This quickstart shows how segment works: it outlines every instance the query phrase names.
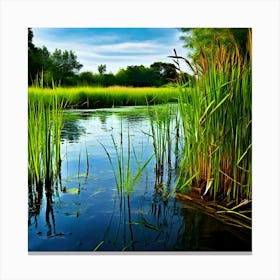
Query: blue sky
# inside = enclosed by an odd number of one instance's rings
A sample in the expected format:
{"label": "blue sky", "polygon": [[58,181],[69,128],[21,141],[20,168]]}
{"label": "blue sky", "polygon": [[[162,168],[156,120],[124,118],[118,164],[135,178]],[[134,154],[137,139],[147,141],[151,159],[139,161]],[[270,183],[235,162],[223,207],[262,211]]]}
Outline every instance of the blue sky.
{"label": "blue sky", "polygon": [[120,68],[125,68],[130,65],[143,65],[148,67],[154,62],[159,61],[172,63],[172,61],[168,56],[173,54],[174,47],[178,54],[186,57],[187,53],[186,49],[182,47],[183,41],[179,40],[179,37],[182,33],[178,28],[32,28],[34,34],[33,43],[38,47],[46,46],[51,53],[57,48],[63,50],[73,50],[78,57],[78,61],[83,64],[83,68],[79,71],[90,71],[96,74],[98,65],[102,64],[106,64],[107,68],[107,73],[111,72],[115,74]]}

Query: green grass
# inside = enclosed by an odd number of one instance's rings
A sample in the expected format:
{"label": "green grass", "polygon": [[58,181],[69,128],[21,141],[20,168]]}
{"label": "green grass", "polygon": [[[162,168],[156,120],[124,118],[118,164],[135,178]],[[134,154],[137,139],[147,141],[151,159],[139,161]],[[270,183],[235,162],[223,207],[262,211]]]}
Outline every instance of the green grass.
{"label": "green grass", "polygon": [[[201,188],[203,195],[214,201],[219,200],[233,201],[237,204],[244,199],[252,200],[252,165],[251,161],[252,145],[252,135],[251,131],[252,121],[252,75],[251,62],[241,56],[237,48],[234,52],[230,53],[220,47],[208,57],[203,51],[196,66],[200,73],[197,80],[192,85],[180,84],[179,104],[183,126],[185,142],[180,169],[180,174],[177,187],[182,191],[187,191],[191,186],[196,185]],[[248,47],[248,52],[251,56],[250,41]]]}
{"label": "green grass", "polygon": [[39,97],[48,102],[54,94],[61,100],[67,101],[67,106],[74,108],[101,108],[119,106],[147,105],[147,100],[149,104],[157,104],[169,102],[176,102],[178,97],[178,89],[169,87],[159,88],[143,88],[121,87],[110,87],[106,88],[96,87],[80,87],[66,88],[60,87],[55,89],[55,90],[47,88],[29,87],[28,92],[31,99]]}
{"label": "green grass", "polygon": [[[131,142],[131,138],[129,130],[129,126],[128,129],[126,146],[124,143],[125,141],[123,133],[122,121],[121,124],[121,129],[119,141],[116,141],[113,135],[111,135],[114,148],[115,152],[116,162],[112,159],[112,156],[104,145],[100,143],[104,150],[107,156],[113,171],[118,192],[120,195],[125,194],[128,196],[134,191],[136,184],[140,178],[141,175],[148,165],[154,156],[153,154],[142,164],[139,160],[139,155],[137,156],[134,148]],[[133,162],[137,164],[137,168],[132,173],[132,166]],[[133,158],[135,160],[132,162]]]}
{"label": "green grass", "polygon": [[36,95],[28,98],[28,177],[30,185],[35,184],[36,186],[43,185],[50,187],[54,181],[54,178],[59,176],[61,164],[60,149],[60,144],[61,132],[63,124],[63,109],[65,105],[62,101],[58,99],[56,95],[52,95],[47,102]]}
{"label": "green grass", "polygon": [[[159,185],[163,183],[164,173],[166,171],[171,175],[172,162],[171,161],[172,147],[175,142],[175,154],[176,152],[176,144],[178,150],[178,140],[179,136],[177,132],[178,125],[176,117],[177,113],[177,107],[172,106],[169,102],[164,106],[156,107],[147,105],[147,109],[149,117],[150,123],[150,129],[151,131],[149,135],[152,139],[154,151],[156,162],[155,170],[156,180],[156,185]],[[176,118],[176,122],[174,121]]]}

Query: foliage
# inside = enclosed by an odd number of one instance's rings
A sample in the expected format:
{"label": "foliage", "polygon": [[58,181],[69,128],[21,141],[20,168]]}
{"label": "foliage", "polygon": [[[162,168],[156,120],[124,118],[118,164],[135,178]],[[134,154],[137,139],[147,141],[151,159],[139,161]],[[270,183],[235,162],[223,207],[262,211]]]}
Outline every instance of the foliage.
{"label": "foliage", "polygon": [[[125,69],[120,69],[115,75],[111,73],[107,74],[94,74],[88,71],[80,73],[78,79],[78,84],[82,86],[102,86],[106,87],[116,85],[124,86],[141,87],[158,87],[166,85],[169,83],[174,83],[177,74],[174,65],[170,63],[155,62],[149,67],[144,67],[143,65],[137,66],[129,66]],[[183,73],[180,74],[187,76],[189,74]]]}
{"label": "foliage", "polygon": [[116,75],[116,79],[118,80],[118,84],[123,86],[127,86],[142,87],[152,86],[154,81],[156,77],[154,72],[149,68],[147,68],[142,65],[138,66],[137,65],[135,66],[129,66],[125,69],[127,70],[121,69]]}
{"label": "foliage", "polygon": [[115,75],[111,73],[106,74],[106,64],[102,64],[98,65],[98,73],[96,74],[89,71],[79,73],[82,67],[82,64],[78,62],[78,58],[72,50],[63,50],[57,49],[51,54],[46,47],[38,48],[33,44],[33,33],[31,28],[28,29],[28,84],[37,86],[40,80],[44,87],[53,87],[53,80],[55,86],[98,86],[107,87],[117,85],[121,86],[144,87],[159,87],[175,81],[177,71],[173,63],[155,62],[148,67],[141,65],[131,65],[126,67],[126,69],[120,69]]}
{"label": "foliage", "polygon": [[28,96],[31,98],[40,98],[47,102],[52,99],[55,94],[59,100],[67,101],[67,106],[74,108],[94,108],[119,106],[134,105],[146,105],[148,100],[148,104],[157,104],[169,102],[176,102],[178,98],[178,88],[150,88],[114,87],[102,88],[104,87],[82,87],[68,88],[60,87],[55,89],[55,91],[49,88],[28,87]]}
{"label": "foliage", "polygon": [[101,75],[105,74],[106,70],[106,65],[104,64],[102,64],[98,66],[98,71],[100,75]]}
{"label": "foliage", "polygon": [[33,33],[31,29],[32,28],[28,28],[28,83],[29,85],[33,83],[36,79],[36,76],[38,76],[38,73],[41,73],[43,69],[47,69],[49,65],[48,61],[49,59],[50,54],[46,47],[39,48],[35,47],[35,46],[32,41],[33,39]]}
{"label": "foliage", "polygon": [[[148,165],[154,156],[153,154],[142,164],[137,157],[132,143],[131,145],[131,136],[129,132],[129,126],[128,128],[126,145],[124,145],[124,137],[123,133],[122,122],[121,123],[121,129],[119,142],[116,141],[113,135],[111,135],[116,157],[116,168],[113,162],[112,157],[105,146],[100,142],[107,156],[113,170],[114,175],[117,188],[118,192],[120,195],[124,193],[128,196],[134,191],[136,184],[140,178],[141,175]],[[137,163],[137,168],[134,174],[132,172],[132,154],[134,155],[134,159],[133,164]]]}
{"label": "foliage", "polygon": [[[65,80],[70,77],[74,77],[75,71],[80,70],[82,66],[77,60],[77,57],[72,50],[68,51],[66,50],[62,52],[62,51],[58,49],[54,49],[56,50],[50,55],[49,60],[49,66],[47,70],[52,75],[52,79],[55,81],[61,81]],[[50,81],[47,82],[51,82],[51,79]]]}
{"label": "foliage", "polygon": [[183,35],[179,38],[184,41],[184,46],[187,48],[192,50],[191,58],[195,61],[197,59],[201,49],[209,56],[211,51],[217,49],[221,46],[230,52],[234,50],[238,46],[240,53],[244,56],[246,52],[246,44],[248,35],[250,29],[246,28],[181,28]]}
{"label": "foliage", "polygon": [[180,83],[179,102],[184,131],[185,143],[181,165],[181,172],[178,186],[185,190],[195,184],[202,190],[201,194],[215,200],[224,199],[228,201],[234,200],[238,204],[242,199],[252,199],[252,164],[251,160],[252,138],[251,130],[252,122],[252,81],[251,56],[251,33],[249,32],[246,55],[242,56],[237,46],[231,52],[226,46],[220,45],[209,52],[201,49],[196,61],[196,67],[200,74],[190,87]]}
{"label": "foliage", "polygon": [[28,85],[36,84],[36,80],[42,80],[44,85],[51,87],[54,80],[59,84],[63,83],[68,84],[74,84],[76,72],[82,68],[82,64],[77,61],[77,57],[73,51],[64,50],[64,51],[57,49],[51,54],[46,47],[38,48],[32,43],[33,37],[33,33],[31,28],[28,28]]}
{"label": "foliage", "polygon": [[59,177],[61,163],[60,152],[60,140],[62,127],[63,109],[65,105],[63,101],[59,101],[55,93],[47,101],[39,96],[37,95],[29,95],[28,102],[28,177],[29,185],[41,186],[45,183],[45,187],[49,189],[54,181],[54,178]]}
{"label": "foliage", "polygon": [[175,65],[171,63],[157,62],[156,62],[151,65],[150,66],[150,70],[151,68],[154,72],[157,78],[156,81],[157,84],[154,85],[159,86],[160,86],[176,79],[176,74],[177,76],[176,70],[174,66]]}

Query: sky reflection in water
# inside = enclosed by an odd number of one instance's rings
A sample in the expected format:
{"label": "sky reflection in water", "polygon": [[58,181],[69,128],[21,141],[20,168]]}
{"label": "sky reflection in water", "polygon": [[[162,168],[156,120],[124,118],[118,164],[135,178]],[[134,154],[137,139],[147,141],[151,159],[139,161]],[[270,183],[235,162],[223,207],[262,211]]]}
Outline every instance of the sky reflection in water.
{"label": "sky reflection in water", "polygon": [[[66,111],[61,143],[62,168],[61,175],[62,181],[51,195],[39,190],[29,187],[30,201],[36,201],[35,205],[29,204],[28,251],[92,251],[96,249],[103,251],[226,251],[251,250],[250,237],[247,232],[233,230],[210,217],[191,208],[185,207],[172,196],[166,202],[163,198],[164,193],[155,187],[155,159],[153,158],[142,174],[133,191],[129,196],[118,194],[113,170],[101,144],[105,146],[115,165],[117,161],[112,136],[120,149],[121,122],[122,126],[124,154],[127,155],[127,137],[129,129],[130,140],[137,156],[137,161],[145,162],[153,153],[152,139],[148,135],[150,131],[150,125],[146,109],[142,107],[99,110],[79,111]],[[166,173],[164,177],[165,192],[171,191],[175,180],[174,166],[172,166],[171,181]],[[132,154],[131,159],[132,175],[136,174],[137,162]]]}

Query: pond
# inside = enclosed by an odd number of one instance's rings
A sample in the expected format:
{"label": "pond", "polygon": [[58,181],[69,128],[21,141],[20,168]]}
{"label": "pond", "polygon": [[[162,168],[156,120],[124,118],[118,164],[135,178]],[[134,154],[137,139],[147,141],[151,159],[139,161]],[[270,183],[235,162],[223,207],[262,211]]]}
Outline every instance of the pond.
{"label": "pond", "polygon": [[[66,251],[70,252],[85,251],[239,251],[251,251],[251,233],[244,229],[235,228],[224,224],[193,207],[181,203],[174,195],[174,186],[176,179],[176,159],[183,143],[175,140],[170,148],[170,154],[166,155],[166,165],[160,174],[156,171],[156,160],[154,152],[150,118],[146,107],[123,107],[119,108],[90,110],[66,110],[64,116],[64,124],[61,137],[61,154],[62,160],[60,177],[52,192],[48,192],[41,188],[29,186],[28,252],[45,251]],[[176,107],[168,111],[170,118],[170,137],[174,139],[176,133]],[[157,107],[157,112],[166,112],[166,108],[162,105]],[[118,180],[121,173],[123,184]],[[162,143],[167,149],[168,143]],[[163,124],[162,129],[168,129]]]}

